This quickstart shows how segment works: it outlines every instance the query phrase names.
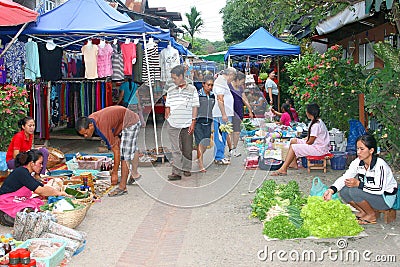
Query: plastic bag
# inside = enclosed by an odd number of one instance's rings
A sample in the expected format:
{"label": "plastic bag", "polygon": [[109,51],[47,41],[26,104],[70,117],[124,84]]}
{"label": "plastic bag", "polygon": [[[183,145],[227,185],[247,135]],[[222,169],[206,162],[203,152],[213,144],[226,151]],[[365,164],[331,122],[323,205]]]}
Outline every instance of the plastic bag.
{"label": "plastic bag", "polygon": [[[312,182],[312,186],[310,192],[310,196],[320,196],[322,197],[324,193],[329,187],[322,182],[319,177],[315,177]],[[338,199],[339,201],[339,197],[337,193],[336,193],[332,195],[332,199]]]}
{"label": "plastic bag", "polygon": [[400,186],[399,188],[400,184],[398,184],[398,190],[397,192],[395,201],[392,207],[392,209],[399,210],[400,210]]}
{"label": "plastic bag", "polygon": [[366,134],[366,131],[364,127],[359,120],[352,119],[350,120],[349,121],[350,127],[349,131],[349,135],[347,140],[347,144],[346,151],[349,152],[356,152],[356,141],[358,137]]}
{"label": "plastic bag", "polygon": [[0,171],[7,171],[8,169],[6,161],[6,152],[0,152]]}

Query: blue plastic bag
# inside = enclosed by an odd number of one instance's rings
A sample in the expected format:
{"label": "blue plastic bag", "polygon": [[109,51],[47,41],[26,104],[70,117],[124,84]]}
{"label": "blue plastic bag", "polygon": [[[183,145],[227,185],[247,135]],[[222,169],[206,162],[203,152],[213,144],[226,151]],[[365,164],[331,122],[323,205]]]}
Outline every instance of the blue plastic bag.
{"label": "blue plastic bag", "polygon": [[[310,196],[320,196],[322,197],[325,191],[329,189],[329,187],[322,182],[319,177],[315,177],[312,182],[312,186],[310,192]],[[336,199],[340,200],[340,199],[337,193],[336,193],[332,195],[332,199]]]}
{"label": "blue plastic bag", "polygon": [[6,152],[0,152],[0,171],[7,171],[8,169],[6,161]]}
{"label": "blue plastic bag", "polygon": [[347,140],[347,144],[346,151],[349,152],[356,152],[356,141],[358,137],[366,134],[366,131],[364,127],[359,120],[358,120],[353,119],[349,120],[350,127],[349,131],[349,135]]}

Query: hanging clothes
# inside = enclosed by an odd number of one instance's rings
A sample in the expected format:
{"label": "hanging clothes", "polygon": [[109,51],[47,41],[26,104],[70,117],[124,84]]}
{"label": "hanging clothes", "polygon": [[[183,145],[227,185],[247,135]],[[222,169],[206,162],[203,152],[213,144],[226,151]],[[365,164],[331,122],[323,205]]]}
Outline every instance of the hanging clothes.
{"label": "hanging clothes", "polygon": [[128,43],[122,43],[121,45],[121,49],[123,57],[124,65],[124,74],[128,76],[131,76],[132,74],[132,66],[136,60],[136,44],[130,42]]}
{"label": "hanging clothes", "polygon": [[6,68],[10,79],[10,83],[17,84],[23,83],[24,79],[23,64],[24,59],[25,61],[25,52],[26,52],[24,43],[19,41],[16,41],[6,52],[4,56]]}
{"label": "hanging clothes", "polygon": [[97,65],[98,46],[90,43],[88,43],[81,48],[82,54],[83,52],[85,67],[85,78],[90,79],[94,79],[98,78]]}
{"label": "hanging clothes", "polygon": [[133,66],[133,81],[137,83],[142,83],[142,78],[143,60],[144,54],[143,45],[140,43],[139,42],[136,46],[136,62]]}
{"label": "hanging clothes", "polygon": [[[2,84],[6,83],[7,79],[7,74],[6,70],[5,61],[3,57],[1,57],[0,60],[0,84]],[[0,55],[3,51],[4,50],[0,48]]]}
{"label": "hanging clothes", "polygon": [[168,45],[167,48],[163,49],[160,53],[160,59],[161,77],[161,81],[166,81],[171,78],[171,76],[170,72],[172,68],[178,65],[180,65],[180,61],[179,54],[178,50],[174,48],[170,45]]}
{"label": "hanging clothes", "polygon": [[[142,78],[143,82],[147,84],[151,83],[153,84],[156,80],[160,80],[161,76],[160,63],[160,57],[158,51],[158,45],[155,43],[150,44],[147,49],[148,59],[148,67],[147,64],[146,57],[143,58]],[[147,72],[147,67],[149,68],[150,76],[150,81]]]}
{"label": "hanging clothes", "polygon": [[25,45],[26,52],[25,55],[25,79],[35,81],[36,79],[41,77],[39,59],[39,55],[38,46],[36,42],[32,41],[28,41]]}
{"label": "hanging clothes", "polygon": [[112,44],[113,51],[112,58],[112,66],[113,72],[111,78],[112,76],[112,80],[116,81],[123,80],[124,78],[124,67],[123,56],[120,48],[117,42],[116,44]]}
{"label": "hanging clothes", "polygon": [[106,43],[104,47],[101,46],[101,43],[98,47],[97,66],[98,76],[99,78],[108,77],[112,75],[113,71],[111,58],[113,53],[113,49],[110,44]]}
{"label": "hanging clothes", "polygon": [[56,81],[62,78],[61,66],[62,62],[63,51],[60,47],[56,47],[52,50],[47,49],[46,44],[42,43],[38,43],[39,56],[40,70],[42,79],[46,81]]}

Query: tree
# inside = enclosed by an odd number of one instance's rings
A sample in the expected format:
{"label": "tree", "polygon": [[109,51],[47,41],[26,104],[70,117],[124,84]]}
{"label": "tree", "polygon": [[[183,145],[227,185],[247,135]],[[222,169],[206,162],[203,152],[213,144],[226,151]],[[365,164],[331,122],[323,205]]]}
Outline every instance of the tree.
{"label": "tree", "polygon": [[342,10],[354,1],[336,0],[321,1],[317,0],[306,1],[292,0],[272,0],[268,1],[262,0],[228,0],[226,6],[221,11],[223,15],[223,29],[226,42],[236,42],[241,41],[250,35],[253,31],[262,26],[275,35],[279,35],[292,24],[301,20],[301,25],[305,26],[309,25],[313,30],[319,21]]}
{"label": "tree", "polygon": [[191,12],[189,13],[185,13],[185,15],[188,21],[188,25],[184,25],[182,26],[187,32],[191,37],[192,48],[194,46],[193,42],[195,33],[200,32],[200,29],[203,25],[204,24],[202,19],[201,17],[201,13],[198,11],[197,11],[196,7],[191,7]]}

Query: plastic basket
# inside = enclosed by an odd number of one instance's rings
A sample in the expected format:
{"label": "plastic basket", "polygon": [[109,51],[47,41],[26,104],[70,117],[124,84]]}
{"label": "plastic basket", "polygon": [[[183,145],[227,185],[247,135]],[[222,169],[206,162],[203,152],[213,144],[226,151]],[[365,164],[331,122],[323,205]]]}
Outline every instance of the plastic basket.
{"label": "plastic basket", "polygon": [[85,169],[100,170],[101,166],[103,162],[107,165],[111,163],[111,159],[106,158],[108,157],[100,156],[84,156],[82,157],[87,159],[91,158],[96,160],[77,160],[79,169]]}
{"label": "plastic basket", "polygon": [[330,152],[334,155],[332,159],[331,157],[330,163],[331,161],[331,168],[334,170],[343,170],[346,168],[346,164],[347,156],[346,152],[331,151],[333,152]]}
{"label": "plastic basket", "polygon": [[32,238],[34,239],[29,239],[25,241],[25,242],[18,246],[18,248],[27,248],[31,245],[30,244],[36,241],[41,242],[49,242],[47,241],[54,242],[62,244],[61,245],[60,247],[52,256],[44,258],[32,257],[37,261],[36,266],[39,267],[54,267],[59,266],[59,264],[63,261],[65,253],[66,242],[63,240],[50,238]]}

